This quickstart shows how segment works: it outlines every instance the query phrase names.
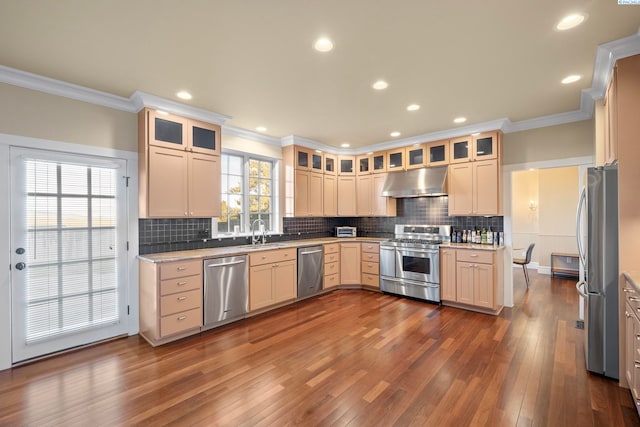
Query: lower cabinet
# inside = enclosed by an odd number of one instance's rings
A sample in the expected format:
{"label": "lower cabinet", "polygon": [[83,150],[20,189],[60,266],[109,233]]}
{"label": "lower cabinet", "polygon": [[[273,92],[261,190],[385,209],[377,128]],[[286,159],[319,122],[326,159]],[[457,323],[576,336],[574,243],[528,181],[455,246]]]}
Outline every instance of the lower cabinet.
{"label": "lower cabinet", "polygon": [[503,264],[502,260],[503,250],[441,249],[441,298],[445,304],[449,303],[451,305],[461,304],[468,308],[496,314],[501,310],[503,302]]}
{"label": "lower cabinet", "polygon": [[250,254],[249,287],[249,311],[256,310],[290,300],[295,299],[297,294],[296,289],[296,248],[279,250],[265,251]]}
{"label": "lower cabinet", "polygon": [[359,285],[361,281],[361,265],[360,261],[361,257],[361,244],[353,242],[354,243],[340,243],[340,283],[344,285]]}
{"label": "lower cabinet", "polygon": [[340,248],[338,243],[324,244],[324,276],[323,289],[328,289],[336,287],[340,284]]}
{"label": "lower cabinet", "polygon": [[140,333],[150,344],[154,346],[175,340],[197,332],[202,325],[203,314],[202,307],[203,296],[202,289],[202,259],[160,263],[156,263],[139,260],[139,291]]}
{"label": "lower cabinet", "polygon": [[379,288],[379,243],[361,243],[361,284],[370,287]]}
{"label": "lower cabinet", "polygon": [[632,395],[636,409],[640,415],[640,318],[637,316],[640,309],[640,297],[631,284],[625,281],[623,289],[626,301],[624,313],[625,317],[625,327],[624,350],[625,358],[624,371],[624,375]]}

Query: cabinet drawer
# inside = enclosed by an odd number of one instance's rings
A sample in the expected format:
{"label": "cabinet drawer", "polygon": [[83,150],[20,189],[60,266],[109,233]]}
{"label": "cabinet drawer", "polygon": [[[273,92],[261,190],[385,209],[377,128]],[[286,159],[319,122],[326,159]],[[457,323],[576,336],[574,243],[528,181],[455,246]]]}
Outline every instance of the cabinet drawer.
{"label": "cabinet drawer", "polygon": [[377,243],[362,243],[362,252],[367,253],[379,253],[379,244]]}
{"label": "cabinet drawer", "polygon": [[194,275],[202,273],[202,260],[198,259],[194,260],[170,262],[160,264],[160,279],[163,280]]}
{"label": "cabinet drawer", "polygon": [[339,263],[337,262],[333,262],[329,263],[325,263],[324,266],[324,274],[325,276],[339,273]]}
{"label": "cabinet drawer", "polygon": [[194,275],[192,276],[185,277],[163,280],[160,283],[160,294],[161,296],[197,289],[202,290],[202,275]]}
{"label": "cabinet drawer", "polygon": [[202,311],[200,307],[194,309],[179,313],[162,317],[160,323],[161,323],[160,330],[161,336],[163,337],[167,336],[199,327],[202,325]]}
{"label": "cabinet drawer", "polygon": [[161,297],[160,310],[161,316],[172,314],[201,307],[202,305],[202,293],[198,288],[197,290],[193,290],[165,296]]}
{"label": "cabinet drawer", "polygon": [[331,253],[329,254],[325,253],[324,256],[324,260],[325,264],[339,261],[339,254],[337,253]]}
{"label": "cabinet drawer", "polygon": [[470,262],[478,263],[493,264],[493,255],[494,255],[492,251],[476,250],[457,250],[457,261]]}
{"label": "cabinet drawer", "polygon": [[364,285],[379,288],[379,276],[374,274],[362,273],[361,277],[361,281],[362,285]]}
{"label": "cabinet drawer", "polygon": [[362,261],[365,262],[379,262],[379,257],[380,259],[379,252],[373,253],[369,253],[363,252],[362,255]]}
{"label": "cabinet drawer", "polygon": [[372,262],[362,261],[361,265],[361,269],[362,273],[372,274],[377,275],[379,275],[379,263],[375,262]]}
{"label": "cabinet drawer", "polygon": [[330,254],[339,253],[339,245],[338,243],[334,243],[332,244],[325,244],[324,247],[324,253],[325,255]]}
{"label": "cabinet drawer", "polygon": [[287,249],[262,251],[255,253],[250,254],[250,266],[260,265],[285,261],[296,260],[296,248],[289,248]]}
{"label": "cabinet drawer", "polygon": [[333,274],[329,275],[325,275],[324,278],[324,289],[326,289],[334,287],[338,285],[339,283],[339,275],[337,274]]}

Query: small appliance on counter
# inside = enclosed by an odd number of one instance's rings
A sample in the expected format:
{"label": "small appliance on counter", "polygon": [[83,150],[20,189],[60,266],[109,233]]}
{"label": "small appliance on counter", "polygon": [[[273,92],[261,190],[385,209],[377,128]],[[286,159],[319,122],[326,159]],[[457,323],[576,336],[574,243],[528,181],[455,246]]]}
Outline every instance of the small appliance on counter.
{"label": "small appliance on counter", "polygon": [[343,226],[338,226],[340,227],[336,227],[336,237],[340,238],[347,237],[356,237],[357,235],[357,228],[355,227]]}

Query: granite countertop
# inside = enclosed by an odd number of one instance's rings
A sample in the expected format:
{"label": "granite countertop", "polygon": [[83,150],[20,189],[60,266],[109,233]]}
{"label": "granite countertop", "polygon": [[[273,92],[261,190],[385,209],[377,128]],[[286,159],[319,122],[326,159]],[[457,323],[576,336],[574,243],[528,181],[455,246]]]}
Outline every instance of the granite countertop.
{"label": "granite countertop", "polygon": [[625,278],[632,286],[637,293],[640,293],[640,271],[632,271],[626,272],[626,270],[623,274]]}
{"label": "granite countertop", "polygon": [[440,245],[440,248],[445,248],[468,249],[481,250],[496,251],[503,250],[505,246],[499,245],[488,245],[469,243],[444,243]]}
{"label": "granite countertop", "polygon": [[192,259],[202,259],[207,258],[248,254],[259,251],[304,247],[330,243],[363,242],[374,242],[376,243],[389,240],[384,238],[370,238],[366,237],[344,238],[327,237],[323,238],[296,240],[262,244],[250,245],[243,245],[202,249],[168,252],[153,254],[139,255],[138,258],[145,261],[157,263],[176,261],[182,261]]}

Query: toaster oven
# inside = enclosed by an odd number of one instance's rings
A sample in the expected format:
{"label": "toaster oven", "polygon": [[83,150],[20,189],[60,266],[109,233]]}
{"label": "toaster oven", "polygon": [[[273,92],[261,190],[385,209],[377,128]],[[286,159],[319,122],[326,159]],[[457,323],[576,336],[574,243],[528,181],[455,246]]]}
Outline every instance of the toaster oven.
{"label": "toaster oven", "polygon": [[343,226],[338,226],[340,227],[336,227],[336,237],[340,238],[347,237],[356,237],[357,235],[357,228],[355,227]]}

